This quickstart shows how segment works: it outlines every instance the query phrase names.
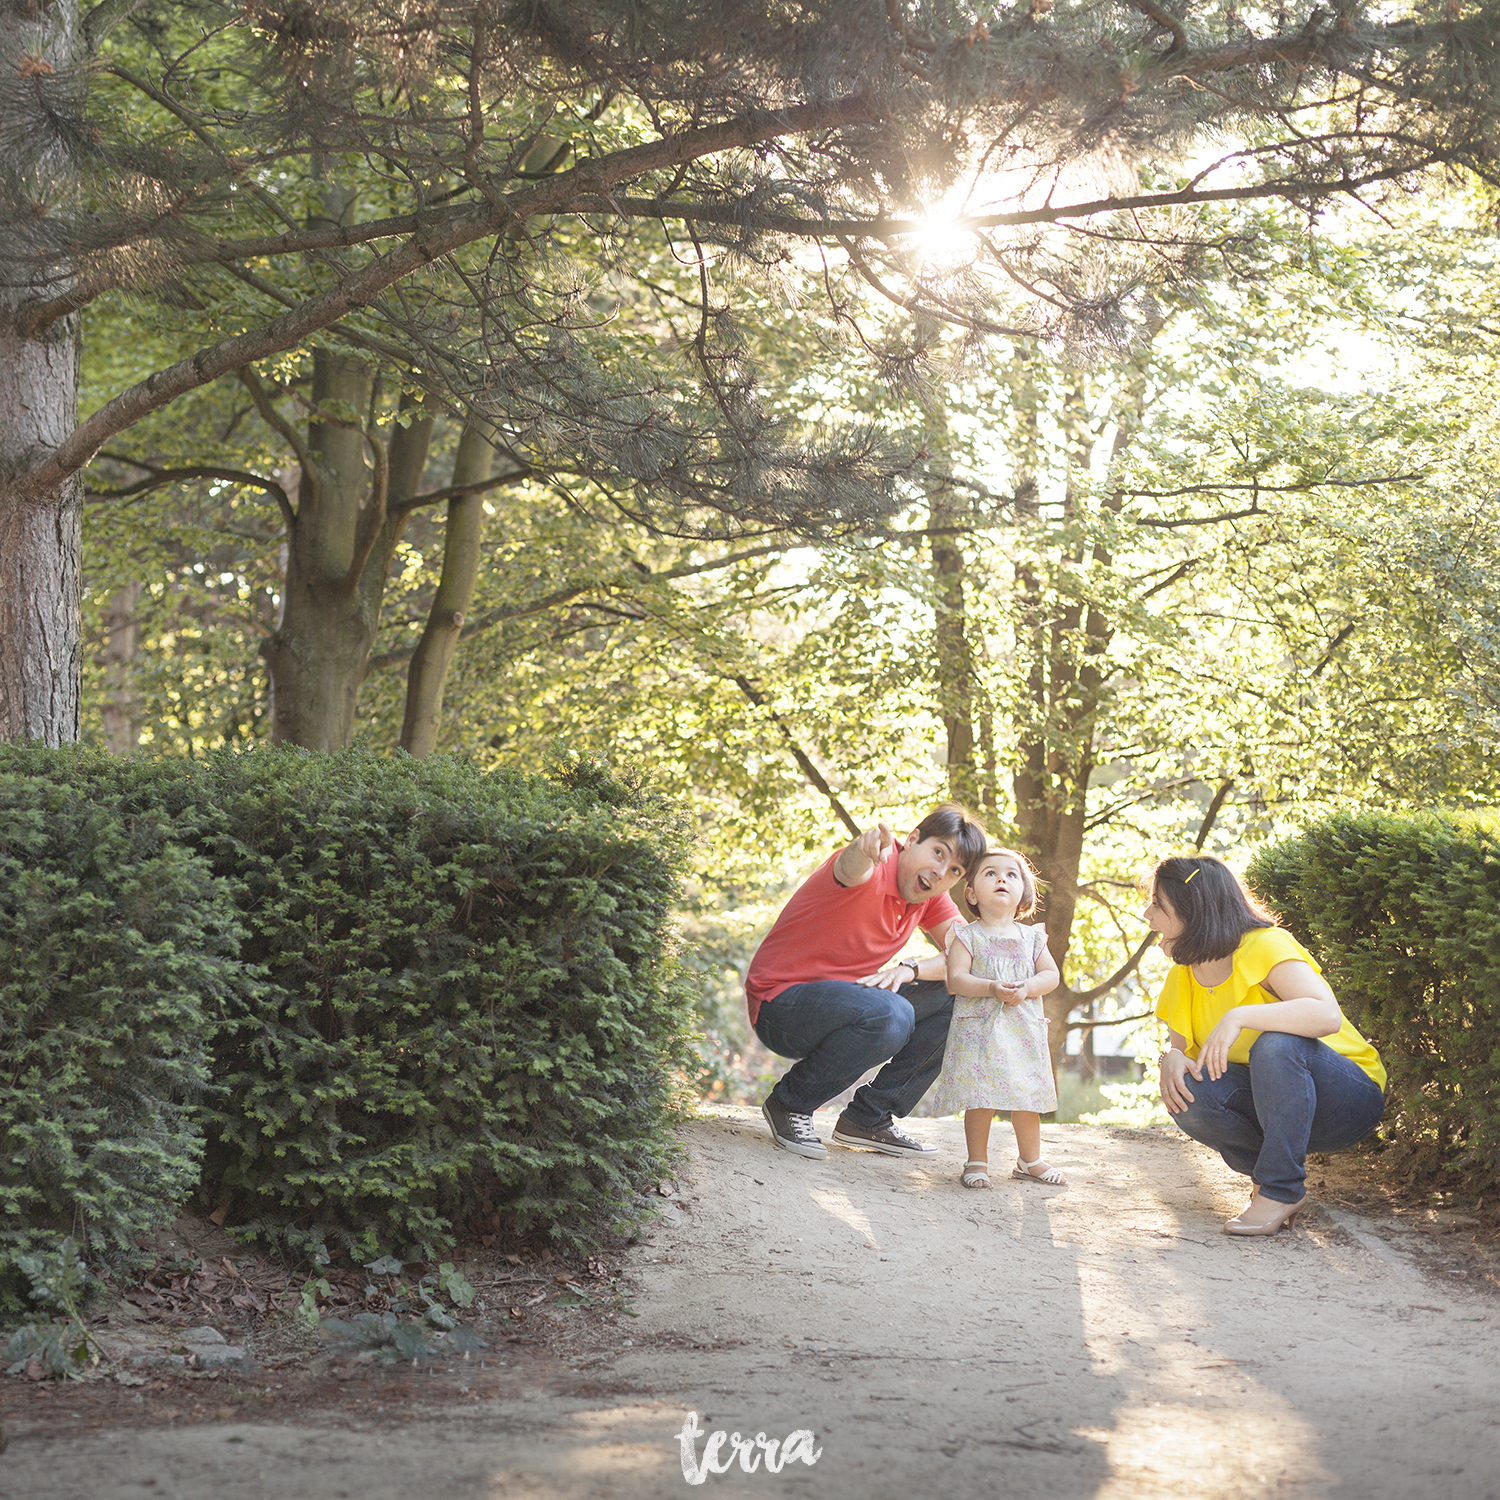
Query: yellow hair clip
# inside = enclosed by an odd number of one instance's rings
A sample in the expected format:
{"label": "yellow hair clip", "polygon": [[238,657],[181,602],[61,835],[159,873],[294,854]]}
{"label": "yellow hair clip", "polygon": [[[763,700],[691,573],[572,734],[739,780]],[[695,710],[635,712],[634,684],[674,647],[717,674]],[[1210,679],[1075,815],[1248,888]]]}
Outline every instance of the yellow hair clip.
{"label": "yellow hair clip", "polygon": [[1184,881],[1184,885],[1189,884],[1196,876],[1200,871],[1201,867],[1199,868],[1195,868],[1192,873],[1187,876]]}

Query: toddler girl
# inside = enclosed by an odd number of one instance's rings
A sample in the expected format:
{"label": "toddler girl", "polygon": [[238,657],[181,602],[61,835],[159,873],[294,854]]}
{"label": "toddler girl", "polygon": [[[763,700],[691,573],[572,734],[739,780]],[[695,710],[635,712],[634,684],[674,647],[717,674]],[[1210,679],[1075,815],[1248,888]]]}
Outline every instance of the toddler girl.
{"label": "toddler girl", "polygon": [[947,986],[956,999],[936,1101],[937,1113],[948,1114],[963,1108],[968,1158],[960,1178],[966,1188],[990,1188],[986,1148],[995,1109],[1009,1110],[1020,1154],[1011,1176],[1059,1186],[1066,1178],[1042,1159],[1039,1115],[1055,1109],[1057,1101],[1047,1042],[1047,1024],[1039,998],[1059,984],[1059,971],[1047,948],[1043,925],[1021,926],[1016,918],[1032,915],[1036,907],[1036,875],[1023,855],[1005,848],[980,855],[966,871],[966,899],[979,920],[952,928],[947,950]]}

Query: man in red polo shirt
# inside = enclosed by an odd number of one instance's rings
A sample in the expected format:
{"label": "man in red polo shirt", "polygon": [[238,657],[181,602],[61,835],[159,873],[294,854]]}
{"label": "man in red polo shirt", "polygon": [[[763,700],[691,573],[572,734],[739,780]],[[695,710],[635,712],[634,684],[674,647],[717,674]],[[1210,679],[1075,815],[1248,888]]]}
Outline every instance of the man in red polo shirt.
{"label": "man in red polo shirt", "polygon": [[[773,1053],[799,1060],[778,1082],[761,1107],[777,1146],[808,1157],[826,1158],[826,1148],[813,1129],[812,1113],[878,1063],[887,1062],[875,1079],[858,1089],[834,1127],[833,1140],[894,1155],[919,1155],[929,1150],[893,1123],[913,1109],[940,1072],[954,1002],[946,987],[944,945],[959,912],[946,893],[987,845],[986,831],[957,804],[944,804],[925,817],[902,845],[883,821],[831,856],[793,895],[757,951],[745,979],[750,1022],[758,1037]],[[940,952],[885,968],[919,925],[937,945]]]}

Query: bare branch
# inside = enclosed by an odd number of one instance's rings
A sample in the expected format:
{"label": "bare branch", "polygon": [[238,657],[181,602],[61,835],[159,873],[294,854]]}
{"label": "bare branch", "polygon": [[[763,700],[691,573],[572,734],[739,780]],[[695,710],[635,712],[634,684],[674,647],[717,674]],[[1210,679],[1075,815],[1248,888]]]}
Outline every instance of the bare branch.
{"label": "bare branch", "polygon": [[731,679],[753,705],[764,710],[780,732],[787,747],[808,780],[829,802],[836,814],[853,837],[858,838],[863,831],[848,812],[822,775],[794,737],[789,726],[779,713],[768,706],[768,700],[744,676],[737,674]]}
{"label": "bare branch", "polygon": [[[564,588],[523,605],[498,607],[485,611],[465,626],[459,640],[466,641],[496,625],[542,613],[590,593],[614,587],[624,589],[625,583],[591,582]],[[629,582],[636,586],[654,582],[665,582],[715,571],[755,558],[785,552],[788,544],[777,542],[755,548],[747,549],[699,564],[685,564],[653,573],[648,571],[639,574]],[[371,671],[402,664],[410,660],[415,650],[415,645],[369,657],[365,672],[366,677]],[[452,493],[466,493],[481,486],[461,487]]]}
{"label": "bare branch", "polygon": [[533,471],[527,466],[519,470],[464,485],[450,486],[407,499],[392,507],[392,514],[398,516],[416,508],[487,491],[519,482],[532,476]]}
{"label": "bare branch", "polygon": [[167,469],[161,469],[125,455],[106,453],[100,456],[143,470],[149,477],[129,486],[113,490],[90,489],[85,491],[86,498],[102,500],[131,498],[170,484],[196,479],[218,479],[264,491],[275,500],[289,528],[295,521],[295,514],[289,498],[279,482],[251,472],[219,466],[196,466]]}
{"label": "bare branch", "polygon": [[1172,586],[1184,577],[1198,565],[1200,559],[1191,558],[1179,565],[1165,578],[1157,582],[1137,597],[1136,603],[1143,602],[1158,593]]}
{"label": "bare branch", "polygon": [[1156,940],[1156,935],[1153,931],[1142,941],[1128,960],[1108,979],[1086,991],[1074,992],[1074,1007],[1088,1004],[1106,994],[1115,988],[1136,969],[1141,960]]}
{"label": "bare branch", "polygon": [[1201,822],[1194,844],[1195,849],[1202,849],[1232,788],[1236,783],[1233,777],[1224,780],[1217,789]]}
{"label": "bare branch", "polygon": [[1146,1012],[1131,1016],[1123,1017],[1114,1017],[1097,1020],[1083,1021],[1068,1021],[1063,1029],[1068,1031],[1079,1030],[1089,1030],[1105,1026],[1122,1025],[1141,1020],[1153,1018],[1155,1012]]}
{"label": "bare branch", "polygon": [[247,363],[235,372],[249,392],[262,419],[291,446],[305,477],[313,484],[318,483],[318,474],[308,449],[295,429],[272,405],[259,378],[251,365]]}
{"label": "bare branch", "polygon": [[1321,675],[1332,660],[1335,653],[1340,645],[1356,630],[1357,626],[1355,622],[1350,622],[1340,629],[1330,642],[1322,657],[1310,675],[1315,678]]}
{"label": "bare branch", "polygon": [[1246,482],[1210,481],[1169,490],[1124,490],[1119,493],[1125,498],[1169,499],[1191,494],[1228,492],[1271,493],[1301,493],[1323,488],[1364,488],[1403,482],[1417,482],[1427,477],[1425,470],[1391,475],[1378,475],[1360,479],[1344,479],[1326,478],[1279,485],[1265,484],[1254,480]]}

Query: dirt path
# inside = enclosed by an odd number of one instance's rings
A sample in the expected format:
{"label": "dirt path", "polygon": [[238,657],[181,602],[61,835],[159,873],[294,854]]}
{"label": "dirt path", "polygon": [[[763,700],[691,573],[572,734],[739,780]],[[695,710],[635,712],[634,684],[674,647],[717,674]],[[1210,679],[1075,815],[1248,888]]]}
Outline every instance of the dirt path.
{"label": "dirt path", "polygon": [[235,1423],[103,1433],[61,1443],[27,1432],[0,1461],[0,1490],[33,1500],[216,1496],[216,1500],[527,1496],[527,1500],[627,1500],[686,1494],[677,1436],[690,1410],[706,1431],[815,1433],[818,1463],[709,1475],[699,1495],[797,1494],[824,1499],[1143,1500],[1335,1495],[1361,1500],[1500,1498],[1500,1297],[1349,1213],[1318,1211],[1271,1241],[1228,1240],[1218,1230],[1245,1195],[1218,1160],[1175,1134],[1046,1126],[1047,1152],[1074,1180],[1065,1191],[1000,1179],[991,1193],[965,1192],[955,1180],[963,1139],[957,1121],[911,1121],[941,1152],[923,1164],[838,1149],[820,1164],[773,1151],[756,1111],[724,1106],[687,1128],[680,1225],[663,1225],[635,1252],[640,1310],[609,1346],[572,1358],[567,1379],[432,1412],[420,1407],[361,1422]]}

